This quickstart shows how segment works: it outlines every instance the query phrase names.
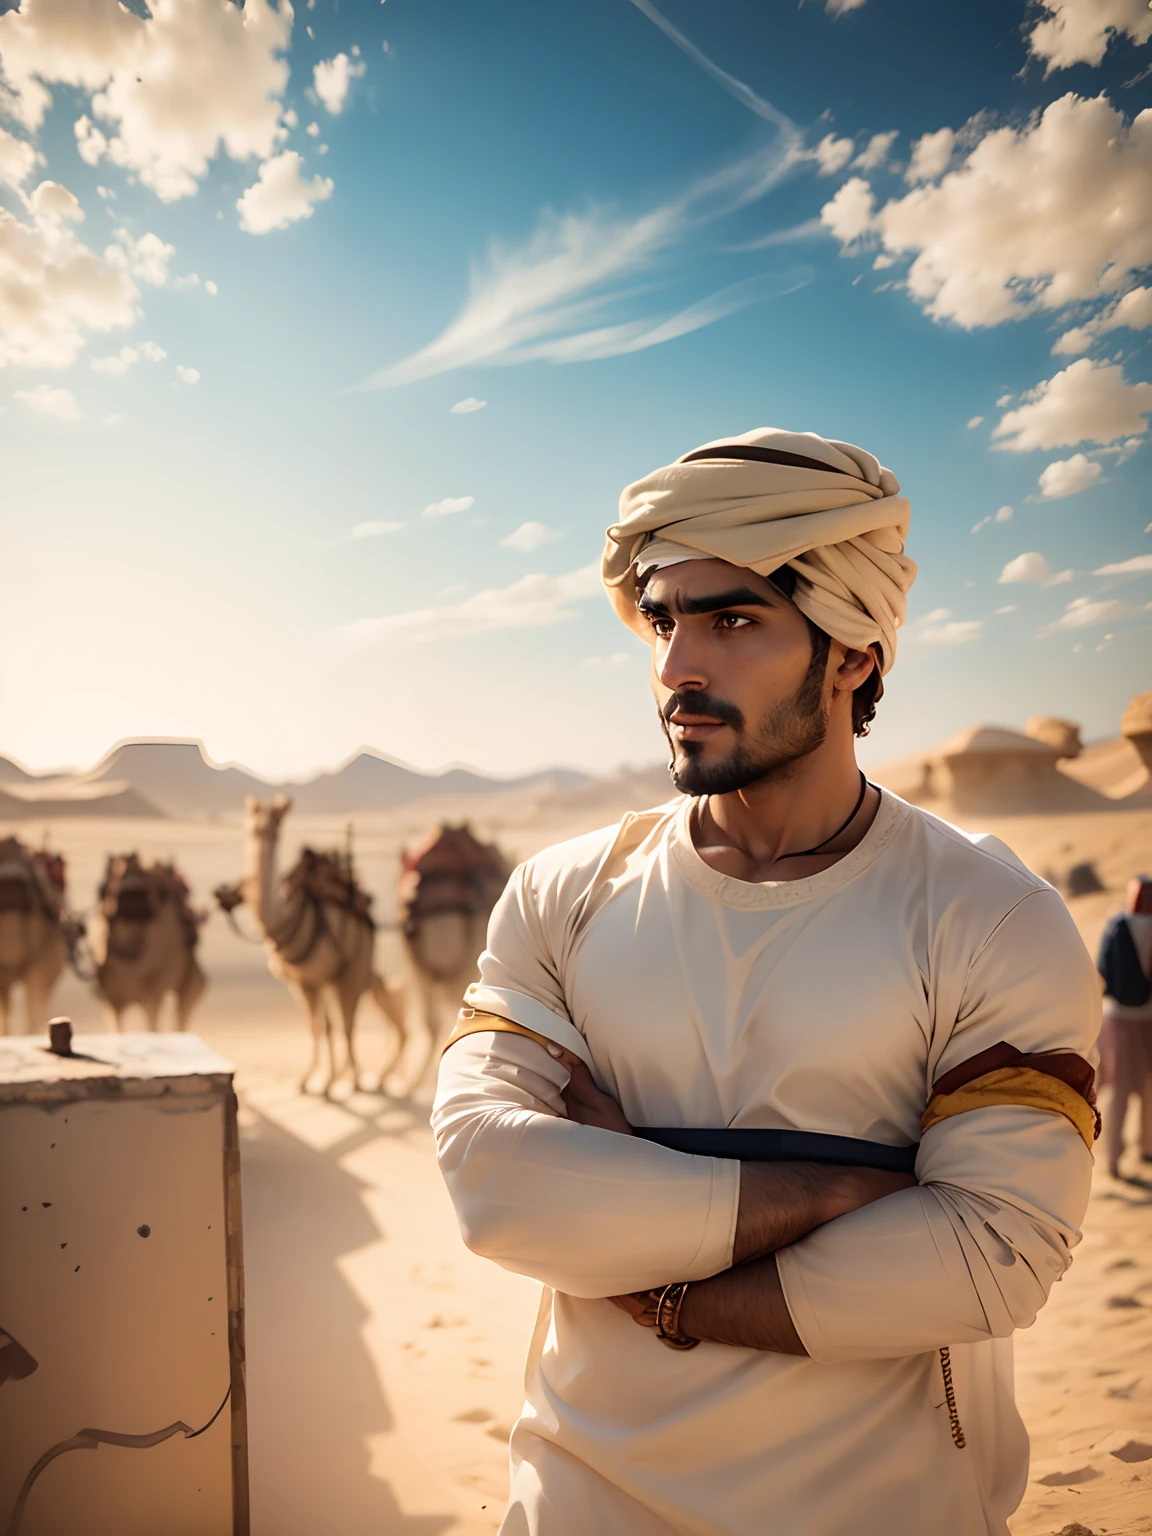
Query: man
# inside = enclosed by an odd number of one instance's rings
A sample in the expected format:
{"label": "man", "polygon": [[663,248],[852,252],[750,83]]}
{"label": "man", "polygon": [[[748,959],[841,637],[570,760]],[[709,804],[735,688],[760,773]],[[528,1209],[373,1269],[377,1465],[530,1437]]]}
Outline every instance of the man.
{"label": "man", "polygon": [[1129,1100],[1134,1094],[1141,1098],[1140,1148],[1144,1161],[1152,1161],[1152,950],[1152,878],[1141,875],[1128,882],[1125,911],[1108,920],[1102,935],[1096,963],[1105,985],[1104,1017],[1101,1038],[1102,1074],[1111,1085],[1111,1099],[1104,1131],[1105,1151],[1111,1175],[1119,1178],[1119,1164],[1123,1149],[1123,1133]]}
{"label": "man", "polygon": [[527,1405],[513,1433],[507,1536],[974,1536],[1004,1531],[1027,1478],[1027,1441],[1012,1399],[1011,1332],[1030,1323],[1068,1264],[1087,1199],[1095,1123],[1087,1061],[1100,1009],[1094,970],[1060,898],[993,839],[970,837],[867,783],[854,760],[891,662],[915,567],[903,552],[910,513],[895,477],[864,450],[815,436],[765,429],[704,447],[627,488],[604,555],[604,581],[621,619],[647,638],[680,801],[545,851],[516,871],[493,916],[486,953],[442,1065],[434,1116],[440,1162],[470,1248],[546,1286],[527,1371]]}

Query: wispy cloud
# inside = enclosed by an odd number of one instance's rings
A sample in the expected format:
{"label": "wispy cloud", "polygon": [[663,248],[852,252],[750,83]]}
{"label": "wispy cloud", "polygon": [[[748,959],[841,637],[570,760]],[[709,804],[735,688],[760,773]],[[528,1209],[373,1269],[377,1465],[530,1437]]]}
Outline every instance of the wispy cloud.
{"label": "wispy cloud", "polygon": [[1007,563],[1003,568],[998,579],[998,584],[1033,583],[1042,587],[1050,587],[1070,582],[1074,574],[1072,568],[1057,572],[1051,569],[1046,558],[1040,552],[1032,551],[1023,553]]}
{"label": "wispy cloud", "polygon": [[[1058,632],[1119,622],[1134,617],[1144,610],[1140,606],[1114,599],[1095,600],[1082,597],[1069,602],[1063,615],[1056,621],[1042,628],[1038,633],[1042,638]],[[1152,608],[1151,603],[1144,608]]]}
{"label": "wispy cloud", "polygon": [[471,396],[457,402],[450,407],[450,412],[454,414],[471,414],[486,408],[488,402]]}
{"label": "wispy cloud", "polygon": [[698,330],[759,301],[795,291],[813,280],[810,266],[746,278],[672,312],[621,318],[622,305],[635,303],[639,279],[667,267],[672,255],[696,234],[763,198],[796,166],[812,159],[799,130],[786,116],[707,58],[646,0],[632,2],[715,82],[775,130],[771,142],[691,183],[679,196],[631,218],[598,206],[580,214],[544,211],[534,234],[519,248],[507,248],[494,240],[485,260],[472,268],[464,307],[436,339],[407,358],[375,372],[355,389],[389,388],[440,375],[465,366],[587,361],[639,351]]}
{"label": "wispy cloud", "polygon": [[949,648],[971,643],[982,638],[984,623],[979,620],[956,620],[949,609],[939,608],[930,611],[905,627],[901,636],[902,642],[917,648],[931,649],[944,647]]}
{"label": "wispy cloud", "polygon": [[405,525],[403,521],[370,520],[353,526],[350,537],[354,540],[376,537],[401,530]]}
{"label": "wispy cloud", "polygon": [[1105,565],[1095,570],[1094,574],[1101,576],[1120,576],[1148,574],[1152,573],[1152,554],[1142,554],[1122,562]]}
{"label": "wispy cloud", "polygon": [[500,541],[501,545],[523,552],[529,552],[562,538],[565,533],[539,521],[529,521],[522,524],[512,533]]}
{"label": "wispy cloud", "polygon": [[468,511],[473,507],[475,499],[472,495],[457,497],[447,497],[427,505],[423,510],[423,516],[427,518],[438,518]]}
{"label": "wispy cloud", "polygon": [[577,617],[576,603],[601,591],[598,562],[560,575],[529,574],[507,587],[480,591],[461,601],[356,622],[342,626],[334,632],[339,640],[354,645],[390,638],[417,644],[447,639],[468,638],[495,631],[547,627]]}

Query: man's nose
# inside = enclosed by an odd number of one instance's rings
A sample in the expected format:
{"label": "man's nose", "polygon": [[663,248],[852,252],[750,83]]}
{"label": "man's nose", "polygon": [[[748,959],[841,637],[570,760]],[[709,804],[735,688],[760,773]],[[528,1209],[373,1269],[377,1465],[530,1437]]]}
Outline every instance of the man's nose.
{"label": "man's nose", "polygon": [[678,624],[668,642],[656,660],[655,671],[661,685],[672,693],[690,690],[704,692],[708,690],[709,675],[700,647],[690,629]]}

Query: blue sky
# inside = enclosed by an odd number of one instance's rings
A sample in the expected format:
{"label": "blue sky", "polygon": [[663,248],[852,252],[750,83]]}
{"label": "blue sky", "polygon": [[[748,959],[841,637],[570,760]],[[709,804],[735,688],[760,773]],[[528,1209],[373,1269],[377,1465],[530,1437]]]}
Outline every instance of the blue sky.
{"label": "blue sky", "polygon": [[501,773],[562,761],[599,770],[660,755],[643,646],[613,618],[593,573],[621,486],[703,441],[765,424],[864,444],[899,474],[914,509],[910,548],[922,569],[870,752],[872,762],[921,748],[967,723],[1063,713],[1104,737],[1148,678],[1152,577],[1147,437],[1152,323],[1152,16],[1143,0],[1056,0],[926,7],[911,0],[687,4],[592,0],[578,8],[406,0],[278,9],[262,0],[155,0],[148,20],[109,0],[28,0],[0,17],[0,391],[7,596],[0,615],[0,747],[37,766],[88,762],[124,734],[202,735],[214,757],[299,775],[369,744],[426,767],[461,759]]}

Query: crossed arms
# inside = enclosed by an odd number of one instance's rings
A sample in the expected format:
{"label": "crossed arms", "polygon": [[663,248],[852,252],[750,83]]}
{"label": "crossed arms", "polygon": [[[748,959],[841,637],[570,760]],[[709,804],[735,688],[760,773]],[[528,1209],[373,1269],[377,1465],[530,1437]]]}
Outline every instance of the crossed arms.
{"label": "crossed arms", "polygon": [[[803,1163],[769,1164],[751,1162],[742,1164],[731,1267],[689,1288],[679,1316],[682,1330],[693,1338],[797,1355],[808,1354],[787,1308],[774,1255],[777,1251],[799,1240],[817,1227],[901,1189],[915,1187],[914,1176],[864,1168]],[[614,1099],[598,1089],[583,1061],[564,1050],[558,1059],[571,1075],[562,1095],[570,1121],[629,1136],[634,1132]],[[655,1327],[654,1312],[646,1291],[608,1298],[643,1327]]]}

